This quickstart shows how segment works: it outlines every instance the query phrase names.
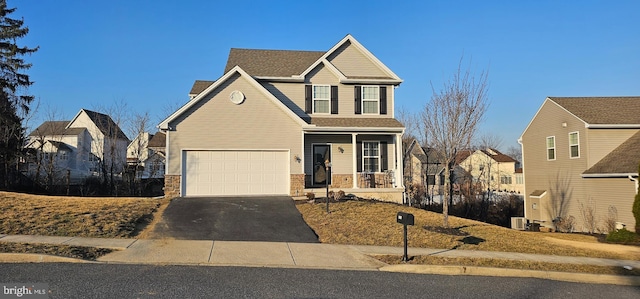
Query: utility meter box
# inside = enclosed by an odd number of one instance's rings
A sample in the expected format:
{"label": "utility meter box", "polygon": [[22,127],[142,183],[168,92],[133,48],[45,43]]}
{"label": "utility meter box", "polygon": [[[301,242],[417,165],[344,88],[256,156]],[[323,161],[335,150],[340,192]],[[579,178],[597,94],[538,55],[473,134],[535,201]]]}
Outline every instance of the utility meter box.
{"label": "utility meter box", "polygon": [[403,212],[398,212],[397,215],[397,222],[404,225],[414,225],[414,215],[409,213]]}

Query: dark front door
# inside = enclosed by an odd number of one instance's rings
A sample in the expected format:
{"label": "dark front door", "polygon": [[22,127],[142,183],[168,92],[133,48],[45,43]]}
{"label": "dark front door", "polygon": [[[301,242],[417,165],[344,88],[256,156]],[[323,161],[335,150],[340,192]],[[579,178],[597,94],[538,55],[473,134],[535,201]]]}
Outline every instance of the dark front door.
{"label": "dark front door", "polygon": [[330,172],[331,171],[327,172],[325,163],[330,163],[331,161],[330,145],[325,144],[321,145],[313,145],[313,185],[322,185],[331,184],[331,177]]}

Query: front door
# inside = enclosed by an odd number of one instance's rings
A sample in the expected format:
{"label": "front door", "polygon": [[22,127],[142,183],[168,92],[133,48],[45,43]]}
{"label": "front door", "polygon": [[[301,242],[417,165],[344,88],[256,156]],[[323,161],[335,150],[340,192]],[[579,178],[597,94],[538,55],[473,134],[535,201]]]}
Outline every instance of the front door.
{"label": "front door", "polygon": [[330,170],[327,172],[325,163],[331,163],[330,145],[326,144],[320,145],[313,145],[313,185],[322,185],[331,184],[331,179]]}

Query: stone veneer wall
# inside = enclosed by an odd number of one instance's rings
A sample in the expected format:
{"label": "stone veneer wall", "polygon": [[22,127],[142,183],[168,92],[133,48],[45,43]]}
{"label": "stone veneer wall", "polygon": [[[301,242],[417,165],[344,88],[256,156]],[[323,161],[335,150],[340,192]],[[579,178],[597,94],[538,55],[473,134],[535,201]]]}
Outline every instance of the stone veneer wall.
{"label": "stone veneer wall", "polygon": [[353,188],[353,175],[351,174],[332,174],[332,178],[331,185],[332,188]]}
{"label": "stone veneer wall", "polygon": [[180,196],[180,192],[181,176],[179,175],[165,175],[165,177],[164,194],[165,198],[173,198],[178,197]]}
{"label": "stone veneer wall", "polygon": [[291,174],[290,177],[290,195],[293,196],[304,196],[305,179],[305,175],[303,174]]}

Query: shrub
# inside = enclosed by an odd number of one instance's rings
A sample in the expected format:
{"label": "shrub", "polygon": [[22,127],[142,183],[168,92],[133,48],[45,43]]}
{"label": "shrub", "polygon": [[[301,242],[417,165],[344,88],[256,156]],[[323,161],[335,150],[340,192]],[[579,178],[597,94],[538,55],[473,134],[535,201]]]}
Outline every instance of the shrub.
{"label": "shrub", "polygon": [[606,240],[606,241],[610,242],[621,243],[634,243],[638,241],[638,236],[636,233],[629,231],[625,228],[618,230],[612,232],[607,235]]}

